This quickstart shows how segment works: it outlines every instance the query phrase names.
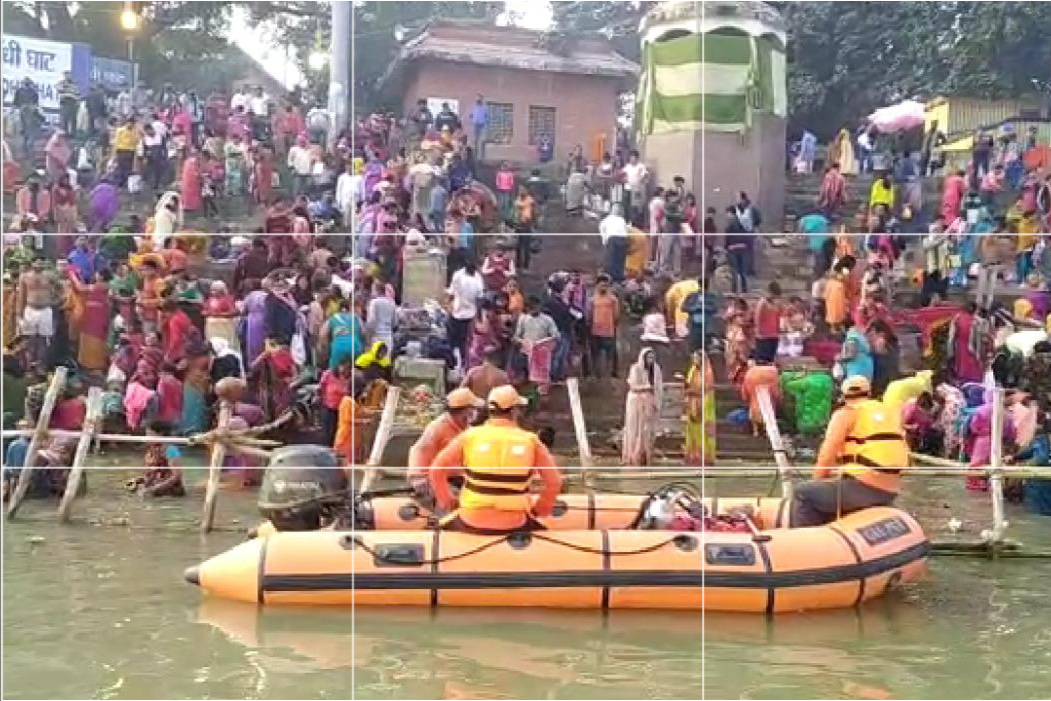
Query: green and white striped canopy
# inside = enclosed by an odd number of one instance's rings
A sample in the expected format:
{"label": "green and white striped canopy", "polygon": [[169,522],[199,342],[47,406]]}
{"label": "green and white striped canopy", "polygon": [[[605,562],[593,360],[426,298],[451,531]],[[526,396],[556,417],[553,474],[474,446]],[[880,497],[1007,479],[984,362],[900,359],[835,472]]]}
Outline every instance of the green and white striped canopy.
{"label": "green and white striped canopy", "polygon": [[787,112],[786,68],[784,52],[776,40],[766,36],[754,37],[738,32],[726,33],[714,32],[706,34],[695,34],[665,41],[647,44],[644,48],[642,76],[638,96],[637,113],[641,132],[648,134],[706,129],[721,132],[744,132],[751,126],[753,113],[760,111],[785,116]]}

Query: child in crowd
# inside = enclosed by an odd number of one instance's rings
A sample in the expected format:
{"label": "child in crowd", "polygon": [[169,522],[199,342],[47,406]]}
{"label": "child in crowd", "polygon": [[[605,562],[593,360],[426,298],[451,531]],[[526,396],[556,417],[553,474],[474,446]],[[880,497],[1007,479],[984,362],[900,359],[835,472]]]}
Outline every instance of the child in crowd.
{"label": "child in crowd", "polygon": [[798,297],[792,297],[783,308],[780,321],[781,331],[777,355],[797,358],[803,356],[805,340],[813,333],[814,327],[808,318],[808,311],[805,302]]}

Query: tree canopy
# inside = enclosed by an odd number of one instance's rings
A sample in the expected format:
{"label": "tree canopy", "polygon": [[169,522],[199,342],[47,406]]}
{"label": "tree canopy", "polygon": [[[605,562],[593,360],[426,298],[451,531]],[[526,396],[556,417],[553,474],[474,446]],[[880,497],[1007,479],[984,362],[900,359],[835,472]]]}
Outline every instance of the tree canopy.
{"label": "tree canopy", "polygon": [[400,27],[411,32],[433,19],[475,19],[495,23],[497,18],[504,10],[504,2],[421,1],[417,2],[372,2],[356,3],[354,7],[354,41],[352,49],[352,60],[354,65],[353,86],[356,104],[368,108],[381,107],[381,99],[378,92],[379,80],[397,55],[400,45],[395,36],[395,28]]}
{"label": "tree canopy", "polygon": [[910,98],[925,100],[943,94],[993,98],[1019,97],[1037,92],[1032,81],[1045,79],[1051,72],[1051,44],[1046,35],[1051,23],[1051,3],[1027,2],[838,2],[776,2],[788,24],[789,84],[791,127],[797,130],[805,126],[826,139],[843,126],[852,127],[872,111],[898,100]]}
{"label": "tree canopy", "polygon": [[[231,4],[221,2],[183,2],[138,2],[142,21],[134,36],[135,59],[141,64],[141,75],[148,80],[177,83],[194,82],[206,76],[210,85],[243,69],[226,37]],[[5,32],[63,41],[88,43],[96,55],[126,59],[128,34],[119,25],[124,2],[104,0],[97,2],[74,3],[51,1],[23,2],[4,2],[2,10]]]}

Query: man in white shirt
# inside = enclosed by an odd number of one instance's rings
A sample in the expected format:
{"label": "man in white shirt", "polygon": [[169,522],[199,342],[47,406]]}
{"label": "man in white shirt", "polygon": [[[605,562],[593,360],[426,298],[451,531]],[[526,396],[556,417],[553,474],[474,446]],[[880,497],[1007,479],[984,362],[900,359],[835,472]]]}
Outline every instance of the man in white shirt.
{"label": "man in white shirt", "polygon": [[296,144],[288,151],[287,164],[293,175],[293,198],[305,193],[310,189],[313,164],[313,156],[306,139],[305,135],[298,135]]}
{"label": "man in white shirt", "polygon": [[364,201],[364,181],[362,175],[355,174],[353,161],[347,161],[345,172],[341,174],[337,180],[336,189],[336,204],[343,215],[343,222],[350,232],[355,232],[354,223],[357,207]]}
{"label": "man in white shirt", "polygon": [[658,187],[655,192],[654,197],[650,200],[648,212],[649,216],[649,231],[651,235],[658,236],[662,233],[664,224],[665,212],[665,205],[664,192],[663,188]]}
{"label": "man in white shirt", "polygon": [[621,282],[624,276],[624,266],[628,248],[628,225],[622,214],[622,204],[614,203],[611,208],[611,212],[600,222],[599,231],[607,254],[606,271],[614,282]]}
{"label": "man in white shirt", "polygon": [[257,86],[253,95],[248,98],[248,109],[251,114],[256,117],[264,117],[268,116],[270,98],[265,94],[262,86]]}
{"label": "man in white shirt", "polygon": [[638,151],[633,150],[630,154],[629,162],[623,166],[625,199],[624,210],[629,220],[636,221],[637,217],[645,202],[646,184],[649,174],[645,164],[640,161]]}
{"label": "man in white shirt", "polygon": [[325,146],[327,143],[327,137],[331,124],[330,116],[327,109],[323,106],[319,104],[311,108],[306,115],[306,125],[309,131],[312,142]]}
{"label": "man in white shirt", "polygon": [[447,292],[452,298],[447,326],[448,341],[451,347],[459,352],[461,366],[465,365],[467,358],[467,349],[471,324],[477,314],[479,302],[484,293],[484,282],[473,260],[468,260],[464,267],[453,274]]}
{"label": "man in white shirt", "polygon": [[243,107],[245,111],[248,111],[249,105],[249,97],[246,88],[243,84],[236,89],[237,90],[231,98],[230,103],[230,112],[235,112],[238,106]]}

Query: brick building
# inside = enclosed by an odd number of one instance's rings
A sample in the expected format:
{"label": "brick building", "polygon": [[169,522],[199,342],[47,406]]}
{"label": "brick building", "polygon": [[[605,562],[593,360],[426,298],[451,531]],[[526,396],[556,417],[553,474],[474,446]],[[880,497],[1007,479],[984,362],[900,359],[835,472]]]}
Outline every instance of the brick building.
{"label": "brick building", "polygon": [[434,21],[404,45],[383,80],[384,92],[398,101],[404,114],[412,114],[418,99],[426,99],[435,113],[445,101],[466,121],[478,93],[482,94],[491,112],[485,156],[486,161],[506,160],[520,164],[536,163],[538,139],[545,134],[552,137],[556,160],[563,160],[577,143],[584,146],[586,157],[593,158],[598,149],[612,150],[616,136],[616,120],[620,93],[634,88],[639,66],[615,52],[609,42],[601,36],[565,37],[516,28],[497,27],[466,22]]}

